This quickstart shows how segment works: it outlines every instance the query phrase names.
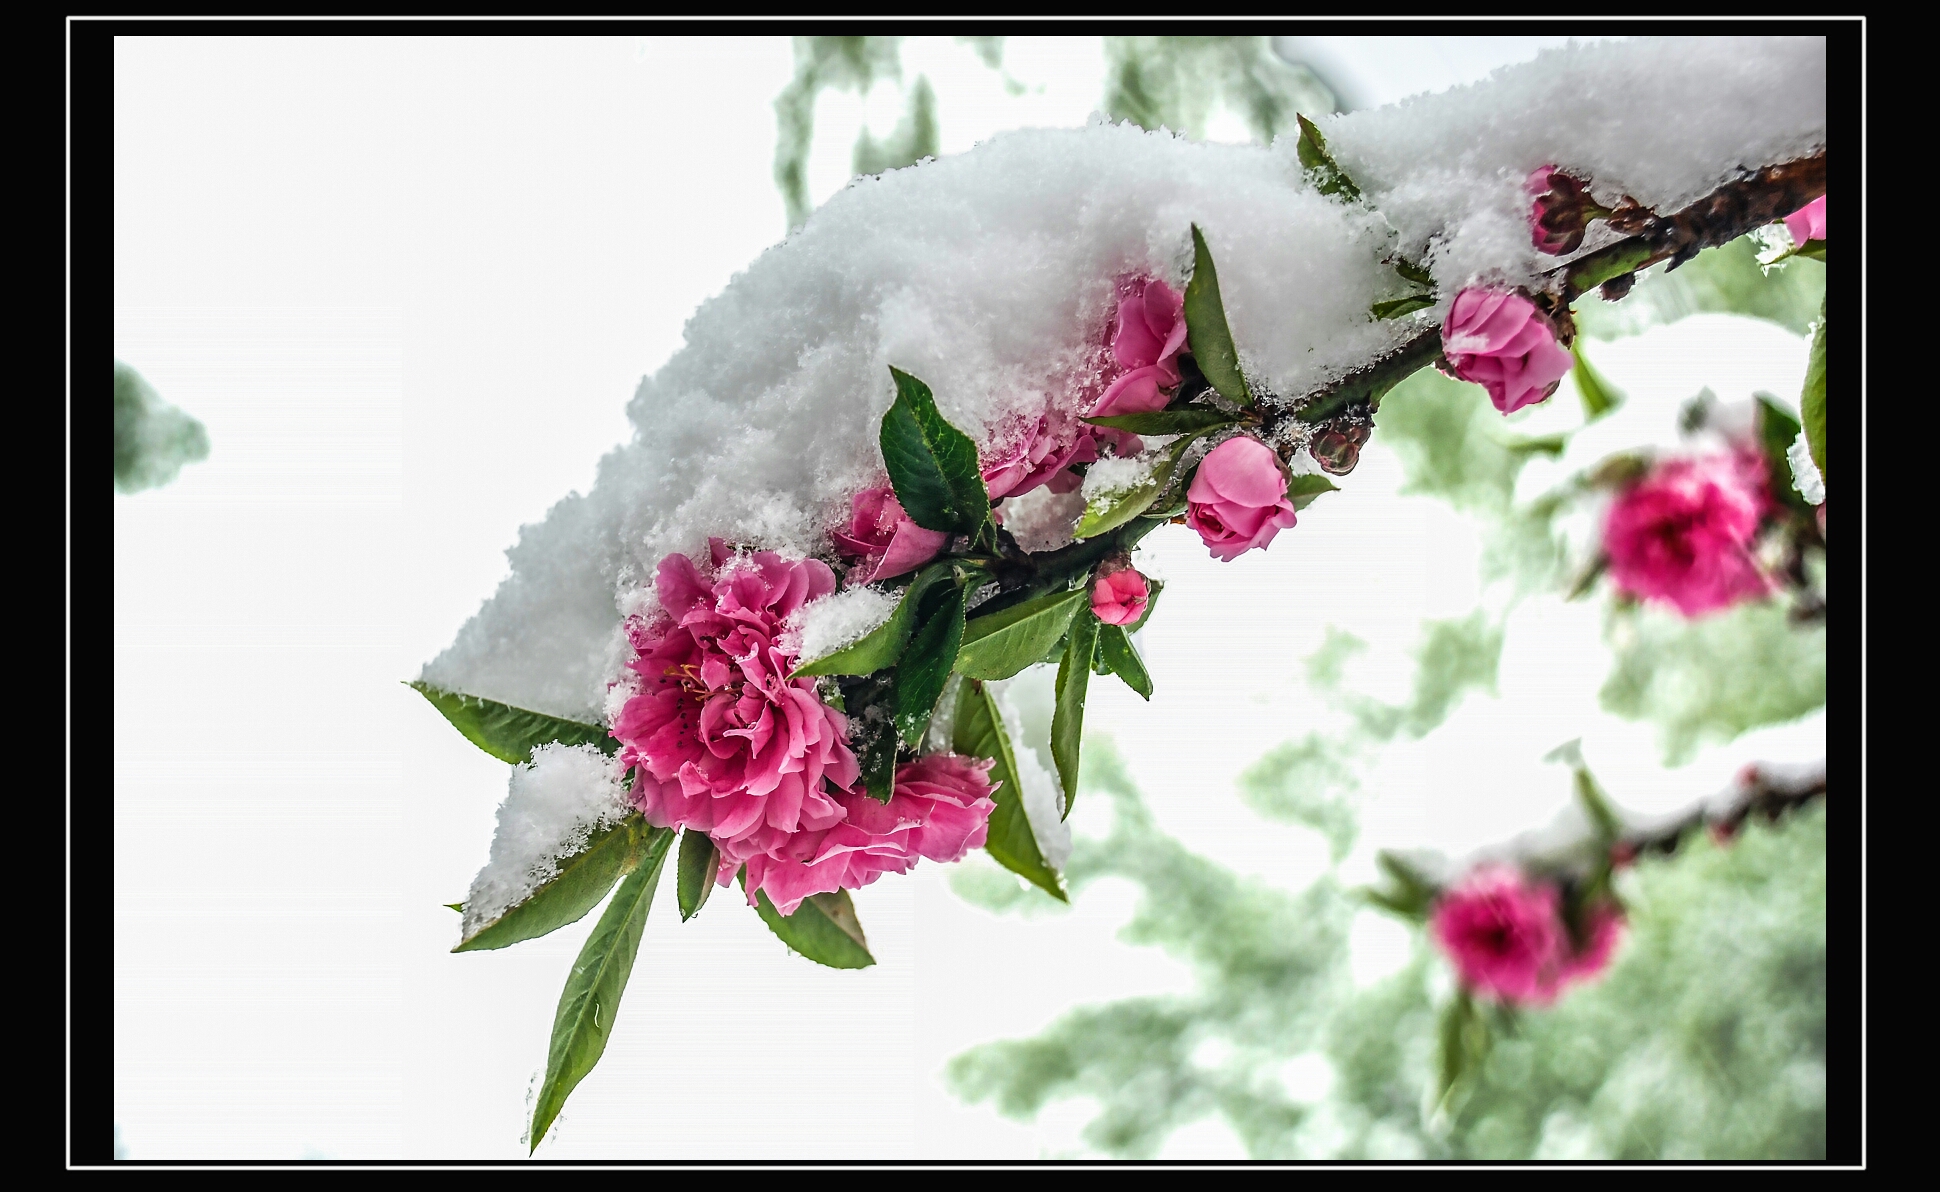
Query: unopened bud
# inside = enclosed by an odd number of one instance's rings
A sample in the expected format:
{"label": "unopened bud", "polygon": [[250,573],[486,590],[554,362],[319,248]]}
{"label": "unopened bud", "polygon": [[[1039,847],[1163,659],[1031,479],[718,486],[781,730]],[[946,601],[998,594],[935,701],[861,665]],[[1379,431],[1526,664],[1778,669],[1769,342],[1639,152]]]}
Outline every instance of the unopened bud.
{"label": "unopened bud", "polygon": [[1545,166],[1533,172],[1525,181],[1525,189],[1533,198],[1529,214],[1532,242],[1539,251],[1551,255],[1567,255],[1580,247],[1590,220],[1609,215],[1609,210],[1596,204],[1590,195],[1587,183],[1552,166]]}
{"label": "unopened bud", "polygon": [[1358,462],[1359,444],[1344,430],[1330,426],[1316,434],[1309,444],[1310,452],[1323,471],[1337,475],[1350,473]]}

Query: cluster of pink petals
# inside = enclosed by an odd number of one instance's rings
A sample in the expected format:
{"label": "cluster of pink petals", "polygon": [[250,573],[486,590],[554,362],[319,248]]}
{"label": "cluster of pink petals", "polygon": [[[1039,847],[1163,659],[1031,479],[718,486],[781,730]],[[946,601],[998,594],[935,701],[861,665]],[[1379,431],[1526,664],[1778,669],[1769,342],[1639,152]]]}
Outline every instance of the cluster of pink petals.
{"label": "cluster of pink petals", "polygon": [[1294,526],[1297,514],[1287,496],[1287,480],[1271,450],[1256,439],[1239,435],[1220,444],[1205,456],[1187,490],[1187,524],[1197,531],[1215,558],[1229,562],[1250,549],[1265,548],[1281,529]]}
{"label": "cluster of pink petals", "polygon": [[806,602],[834,591],[834,574],[819,560],[788,561],[769,551],[734,559],[718,539],[711,543],[711,580],[684,554],[671,554],[660,563],[655,579],[662,611],[650,620],[634,617],[624,627],[637,657],[630,665],[638,684],[612,724],[622,763],[635,769],[632,799],[649,823],[659,827],[690,828],[708,833],[726,856],[741,860],[781,845],[798,832],[832,828],[845,814],[827,788],[847,789],[859,779],[859,766],[846,741],[847,719],[819,699],[812,679],[789,679],[797,657],[779,645],[783,622]]}
{"label": "cluster of pink petals", "polygon": [[852,517],[847,527],[832,534],[839,552],[862,561],[849,575],[849,583],[866,583],[898,576],[913,570],[937,556],[947,542],[948,534],[919,527],[909,518],[887,484],[858,494],[852,500]]}
{"label": "cluster of pink petals", "polygon": [[1802,246],[1811,240],[1826,240],[1826,197],[1822,195],[1784,218],[1784,222],[1789,234],[1796,245]]}
{"label": "cluster of pink petals", "polygon": [[1093,416],[1113,416],[1162,410],[1170,400],[1169,391],[1182,381],[1176,358],[1186,346],[1187,326],[1183,312],[1183,297],[1162,280],[1138,277],[1121,286],[1111,345],[1114,358],[1127,371],[1113,381],[1093,408]]}
{"label": "cluster of pink petals", "polygon": [[[1164,409],[1181,378],[1176,359],[1187,343],[1182,296],[1161,280],[1140,277],[1121,284],[1110,349],[1118,365],[1126,371],[1114,379],[1092,408],[1092,416],[1124,415]],[[1121,456],[1136,454],[1143,446],[1138,436],[1126,432],[1092,426],[1053,412],[1009,436],[1009,445],[983,466],[983,478],[992,501],[1046,487],[1059,494],[1074,491],[1082,482],[1072,467],[1097,460],[1100,446],[1108,444]]]}
{"label": "cluster of pink petals", "polygon": [[1602,542],[1614,584],[1638,598],[1674,605],[1685,617],[1694,617],[1768,594],[1770,584],[1751,552],[1768,502],[1764,461],[1755,451],[1729,453],[1665,461],[1617,497],[1606,514]]}
{"label": "cluster of pink petals", "polygon": [[1573,365],[1573,356],[1558,340],[1550,321],[1526,298],[1512,291],[1470,287],[1458,292],[1443,328],[1443,352],[1456,377],[1484,385],[1498,411],[1506,414],[1549,397]]}
{"label": "cluster of pink petals", "polygon": [[[905,873],[922,858],[951,864],[985,842],[993,800],[988,773],[994,762],[949,754],[931,754],[897,767],[892,799],[881,804],[861,791],[833,796],[847,814],[840,822],[819,830],[799,831],[779,847],[747,859],[746,893],[752,906],[757,892],[765,892],[782,915],[791,915],[809,895],[866,886],[885,873]],[[724,855],[718,881],[727,885],[739,864]]]}
{"label": "cluster of pink petals", "polygon": [[1574,947],[1560,915],[1560,893],[1552,883],[1527,881],[1520,873],[1507,867],[1489,866],[1477,870],[1439,900],[1430,923],[1431,934],[1451,960],[1464,987],[1512,1004],[1549,1004],[1566,986],[1595,976],[1607,966],[1622,933],[1623,919],[1612,904],[1601,903],[1589,909],[1582,947]]}
{"label": "cluster of pink petals", "polygon": [[1144,614],[1150,598],[1150,588],[1146,577],[1134,569],[1123,568],[1099,574],[1095,581],[1091,595],[1091,610],[1101,622],[1111,625],[1128,625],[1136,623]]}
{"label": "cluster of pink petals", "polygon": [[981,471],[987,492],[993,501],[1024,494],[1043,485],[1058,493],[1072,492],[1082,484],[1082,477],[1069,470],[1073,465],[1089,463],[1098,458],[1095,429],[1059,413],[1049,413],[1027,423],[1009,437],[1009,444],[981,466]]}

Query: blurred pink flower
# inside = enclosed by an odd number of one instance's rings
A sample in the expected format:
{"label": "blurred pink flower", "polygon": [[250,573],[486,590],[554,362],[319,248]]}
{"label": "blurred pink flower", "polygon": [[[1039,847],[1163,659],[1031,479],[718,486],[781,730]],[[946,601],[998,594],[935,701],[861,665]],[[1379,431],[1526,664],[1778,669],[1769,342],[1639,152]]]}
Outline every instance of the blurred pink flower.
{"label": "blurred pink flower", "polygon": [[1553,883],[1527,880],[1513,868],[1486,865],[1470,873],[1461,883],[1443,895],[1430,918],[1431,935],[1449,957],[1464,987],[1510,1004],[1546,1004],[1553,1001],[1566,985],[1590,978],[1606,968],[1622,932],[1622,916],[1607,902],[1589,910],[1584,948],[1574,949],[1560,915],[1560,893]]}
{"label": "blurred pink flower", "polygon": [[1824,240],[1826,236],[1826,197],[1822,195],[1784,218],[1785,225],[1795,244],[1801,246],[1812,240]]}
{"label": "blurred pink flower", "polygon": [[1149,601],[1150,591],[1148,582],[1142,574],[1130,567],[1098,575],[1094,583],[1091,595],[1091,609],[1101,622],[1112,625],[1127,625],[1135,623],[1143,615]]}
{"label": "blurred pink flower", "polygon": [[837,531],[832,535],[840,552],[866,561],[850,573],[850,583],[866,583],[901,575],[926,563],[944,548],[948,534],[923,528],[910,520],[888,485],[857,493],[852,499],[852,516],[846,531]]}
{"label": "blurred pink flower", "polygon": [[857,782],[860,767],[846,742],[846,718],[819,700],[813,679],[788,679],[796,656],[777,645],[783,622],[805,603],[834,590],[834,577],[827,565],[815,560],[788,561],[769,551],[735,559],[718,539],[711,540],[711,580],[684,554],[663,558],[655,575],[661,611],[650,619],[629,618],[624,629],[637,657],[627,667],[639,678],[611,727],[622,764],[635,770],[632,800],[651,825],[704,830],[726,852],[746,853],[778,845],[798,831],[827,829],[843,819],[843,807],[831,798],[824,784],[845,789]]}
{"label": "blurred pink flower", "polygon": [[1296,524],[1296,512],[1287,497],[1287,482],[1271,450],[1256,439],[1239,435],[1220,444],[1204,457],[1187,491],[1187,523],[1198,532],[1215,557],[1229,562],[1250,549],[1267,547],[1280,530]]}
{"label": "blurred pink flower", "polygon": [[1598,977],[1608,966],[1625,929],[1625,919],[1613,904],[1605,902],[1596,904],[1585,912],[1584,939],[1580,949],[1569,952],[1565,935],[1566,954],[1557,969],[1556,982],[1558,989]]}
{"label": "blurred pink flower", "polygon": [[1455,377],[1484,385],[1497,409],[1505,414],[1546,399],[1570,370],[1574,357],[1558,340],[1549,320],[1526,298],[1511,291],[1469,287],[1457,294],[1443,329],[1443,352]]}
{"label": "blurred pink flower", "polygon": [[1751,552],[1767,502],[1763,459],[1750,451],[1723,455],[1679,458],[1662,463],[1616,498],[1605,517],[1602,542],[1614,584],[1639,598],[1674,605],[1687,619],[1766,595],[1771,587]]}
{"label": "blurred pink flower", "polygon": [[[757,891],[765,891],[782,915],[792,915],[808,895],[864,887],[886,873],[906,873],[921,858],[951,864],[985,842],[993,800],[988,773],[994,762],[951,754],[932,754],[897,768],[893,797],[881,804],[862,791],[834,795],[847,817],[830,828],[800,831],[775,847],[746,857],[748,901],[754,905]],[[743,861],[724,850],[717,880],[725,886]]]}

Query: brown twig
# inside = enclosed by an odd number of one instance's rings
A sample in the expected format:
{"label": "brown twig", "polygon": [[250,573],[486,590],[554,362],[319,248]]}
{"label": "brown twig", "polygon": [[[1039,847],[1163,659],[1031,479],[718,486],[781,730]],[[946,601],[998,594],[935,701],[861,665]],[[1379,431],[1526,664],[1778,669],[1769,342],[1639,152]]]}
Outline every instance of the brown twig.
{"label": "brown twig", "polygon": [[[1612,301],[1627,293],[1637,272],[1668,259],[1673,270],[1705,248],[1722,245],[1802,207],[1826,191],[1826,155],[1824,149],[1811,156],[1762,168],[1727,184],[1673,214],[1660,216],[1628,200],[1612,212],[1608,222],[1631,235],[1547,272],[1535,298],[1569,331],[1568,306],[1577,298],[1600,285]],[[1274,432],[1291,421],[1317,427],[1328,422],[1367,424],[1387,392],[1440,355],[1440,325],[1431,325],[1387,355],[1333,383],[1310,392],[1287,408],[1267,412],[1261,436],[1274,443]],[[1290,453],[1297,439],[1280,438],[1283,452]]]}

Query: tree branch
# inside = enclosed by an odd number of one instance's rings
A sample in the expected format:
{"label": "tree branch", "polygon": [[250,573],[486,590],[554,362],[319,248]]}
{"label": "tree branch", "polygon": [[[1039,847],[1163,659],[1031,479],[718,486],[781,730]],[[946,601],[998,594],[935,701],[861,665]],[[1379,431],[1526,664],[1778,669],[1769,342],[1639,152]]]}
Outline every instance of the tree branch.
{"label": "tree branch", "polygon": [[[1607,219],[1612,227],[1630,233],[1623,239],[1547,272],[1536,299],[1568,329],[1567,310],[1571,302],[1593,288],[1610,284],[1605,296],[1615,301],[1628,291],[1627,278],[1652,265],[1669,259],[1672,270],[1705,248],[1722,245],[1800,208],[1826,191],[1826,155],[1823,149],[1814,155],[1761,169],[1725,185],[1675,213],[1661,217],[1627,199]],[[1316,426],[1333,421],[1370,422],[1383,396],[1403,380],[1439,357],[1441,327],[1434,324],[1385,356],[1333,383],[1309,393],[1291,407],[1267,412],[1261,430],[1270,443],[1275,431],[1291,421]]]}

